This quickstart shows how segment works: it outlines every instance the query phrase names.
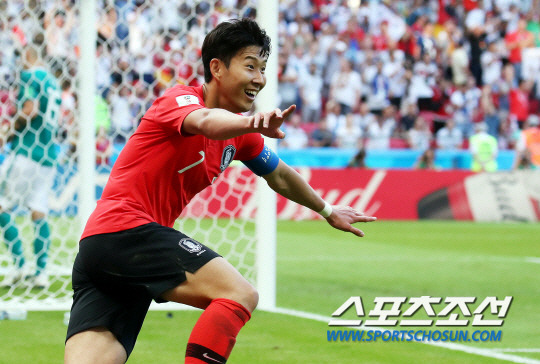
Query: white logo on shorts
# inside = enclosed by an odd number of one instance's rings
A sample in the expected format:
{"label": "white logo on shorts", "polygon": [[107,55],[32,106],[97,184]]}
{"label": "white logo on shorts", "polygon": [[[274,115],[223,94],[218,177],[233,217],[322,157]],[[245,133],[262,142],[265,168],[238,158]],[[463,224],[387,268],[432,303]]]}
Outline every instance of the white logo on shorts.
{"label": "white logo on shorts", "polygon": [[190,253],[199,253],[196,255],[200,255],[203,251],[204,252],[202,244],[201,244],[194,240],[189,238],[184,238],[179,241],[179,246],[181,247]]}

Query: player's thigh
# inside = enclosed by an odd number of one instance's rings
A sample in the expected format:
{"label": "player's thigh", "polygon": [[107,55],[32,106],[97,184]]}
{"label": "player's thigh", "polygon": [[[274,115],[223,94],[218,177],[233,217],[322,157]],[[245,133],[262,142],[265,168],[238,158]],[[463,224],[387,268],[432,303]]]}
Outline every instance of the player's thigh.
{"label": "player's thigh", "polygon": [[67,340],[65,348],[64,364],[93,364],[97,363],[110,364],[122,364],[126,362],[127,356],[125,349],[110,331],[103,327],[96,327],[76,334]]}
{"label": "player's thigh", "polygon": [[16,205],[20,205],[25,203],[27,195],[31,185],[29,181],[27,170],[28,166],[25,162],[25,158],[11,153],[2,164],[0,171],[1,181],[0,205],[4,210],[8,210],[12,208]]}
{"label": "player's thigh", "polygon": [[[111,337],[122,346],[127,357],[132,351],[151,302],[151,297],[143,294],[139,291],[115,289],[108,284],[108,279],[104,279],[95,274],[94,264],[87,265],[88,259],[85,259],[85,249],[80,248],[74,263],[72,274],[73,302],[66,337],[68,343],[75,336],[86,338],[94,334],[78,335],[87,332],[94,332],[98,328],[106,328],[106,330],[97,330],[97,332],[107,331],[111,332],[112,336],[105,333],[99,334],[104,343],[110,342],[110,346],[117,346],[105,338]],[[76,348],[72,350],[86,350],[92,355],[96,352],[92,346],[86,349],[77,344],[69,344]],[[78,339],[76,343],[83,340]]]}
{"label": "player's thigh", "polygon": [[39,216],[45,216],[48,211],[48,202],[50,191],[52,190],[55,172],[53,167],[43,166],[34,161],[30,161],[29,171],[35,171],[31,177],[31,185],[26,202],[29,208],[34,212],[38,213]]}
{"label": "player's thigh", "polygon": [[167,291],[162,294],[162,298],[168,301],[172,301],[190,305],[195,307],[204,308],[214,299],[219,298],[225,298],[233,300],[241,304],[251,312],[254,310],[258,302],[258,294],[254,287],[227,261],[221,257],[217,257],[210,261],[193,273],[186,272],[186,281],[174,288]]}

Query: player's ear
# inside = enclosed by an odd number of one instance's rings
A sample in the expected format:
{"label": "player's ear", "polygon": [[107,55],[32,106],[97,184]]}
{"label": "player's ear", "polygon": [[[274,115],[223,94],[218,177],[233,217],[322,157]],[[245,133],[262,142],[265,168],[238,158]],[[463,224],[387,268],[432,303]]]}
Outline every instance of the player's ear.
{"label": "player's ear", "polygon": [[220,79],[223,72],[223,69],[224,65],[222,61],[216,58],[213,58],[210,62],[210,70],[213,77],[214,78],[218,80]]}

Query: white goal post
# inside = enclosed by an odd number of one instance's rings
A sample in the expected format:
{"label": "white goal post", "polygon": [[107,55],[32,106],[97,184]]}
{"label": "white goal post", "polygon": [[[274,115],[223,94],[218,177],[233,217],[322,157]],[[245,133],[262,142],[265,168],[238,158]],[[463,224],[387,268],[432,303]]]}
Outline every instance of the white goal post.
{"label": "white goal post", "polygon": [[[50,310],[69,310],[71,303],[71,268],[77,251],[78,239],[88,217],[95,207],[96,199],[107,178],[110,165],[96,165],[98,159],[103,161],[96,151],[100,131],[96,125],[101,116],[98,104],[106,105],[112,126],[106,133],[112,147],[111,160],[119,153],[122,144],[133,132],[143,107],[158,96],[151,93],[159,87],[171,86],[180,80],[168,78],[165,69],[171,53],[180,52],[193,72],[181,82],[189,83],[196,78],[203,79],[199,70],[202,60],[190,58],[190,36],[200,44],[212,21],[230,14],[236,17],[256,12],[258,21],[272,39],[272,51],[267,68],[267,84],[265,90],[259,94],[256,106],[258,110],[270,110],[277,107],[278,0],[248,0],[243,7],[214,9],[214,1],[187,0],[176,2],[179,10],[185,17],[177,28],[154,28],[161,30],[162,34],[148,34],[148,40],[158,48],[151,50],[157,56],[150,60],[161,67],[142,82],[126,82],[141,61],[141,55],[130,53],[132,45],[115,39],[96,36],[96,24],[105,21],[107,16],[116,11],[117,21],[132,31],[133,15],[122,14],[122,9],[116,9],[113,0],[85,0],[74,5],[73,13],[78,16],[74,31],[78,55],[55,69],[60,82],[71,81],[76,103],[73,112],[74,134],[67,133],[74,145],[64,145],[59,141],[61,153],[54,189],[50,197],[50,209],[51,242],[47,271],[50,277],[50,286],[46,289],[36,289],[22,281],[12,286],[0,287],[0,311],[13,308],[41,311]],[[258,289],[260,296],[259,308],[272,311],[276,305],[276,196],[262,179],[255,176],[242,166],[236,165],[228,168],[215,185],[197,195],[184,212],[175,227],[215,249],[232,263]],[[116,113],[114,99],[124,91],[130,95],[144,95],[134,101],[130,100],[130,110],[141,104],[137,115],[133,117],[134,129],[125,131],[114,127]],[[35,266],[32,246],[33,230],[28,209],[18,208],[14,216],[19,228],[27,264],[31,269]],[[15,269],[8,247],[2,242],[0,246],[0,281]],[[33,8],[28,10],[29,18],[55,17],[59,12],[69,19],[69,10]],[[122,80],[107,85],[108,96],[98,81],[106,59],[110,63],[111,75]],[[160,14],[167,6],[154,3],[133,11],[137,17],[142,13]],[[152,305],[152,309],[182,309],[182,305]],[[14,97],[15,86],[0,83],[0,92],[4,89]],[[47,43],[38,47],[40,51],[48,52]],[[273,139],[265,142],[275,149],[277,145]],[[9,149],[3,148],[0,155],[9,155]],[[224,7],[237,1],[223,1]],[[7,21],[7,17],[0,15],[0,21]],[[179,46],[175,37],[183,39]],[[140,84],[148,86],[146,92]],[[164,38],[168,43],[166,52]],[[51,65],[49,56],[46,65]]]}

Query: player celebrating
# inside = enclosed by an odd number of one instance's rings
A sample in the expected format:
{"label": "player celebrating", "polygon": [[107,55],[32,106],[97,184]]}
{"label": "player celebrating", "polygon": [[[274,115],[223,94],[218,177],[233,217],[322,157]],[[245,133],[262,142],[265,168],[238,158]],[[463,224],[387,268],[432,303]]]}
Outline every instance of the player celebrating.
{"label": "player celebrating", "polygon": [[151,301],[173,301],[204,309],[189,338],[186,353],[185,363],[225,363],[235,343],[237,334],[249,319],[258,302],[258,293],[228,262],[206,246],[170,227],[193,196],[215,181],[233,159],[240,160],[257,175],[262,176],[275,191],[292,200],[320,213],[335,228],[363,236],[362,232],[351,223],[375,221],[375,217],[367,217],[349,207],[331,207],[291,168],[281,161],[264,143],[261,134],[274,138],[284,138],[280,125],[295,110],[294,105],[283,111],[278,109],[249,116],[237,114],[250,110],[257,95],[265,85],[265,67],[270,48],[270,39],[253,20],[242,19],[222,23],[207,35],[202,46],[202,57],[205,73],[205,84],[200,87],[174,86],[154,102],[116,161],[102,196],[86,225],[73,268],[74,299],[67,335],[64,363],[124,363],[131,352]]}

